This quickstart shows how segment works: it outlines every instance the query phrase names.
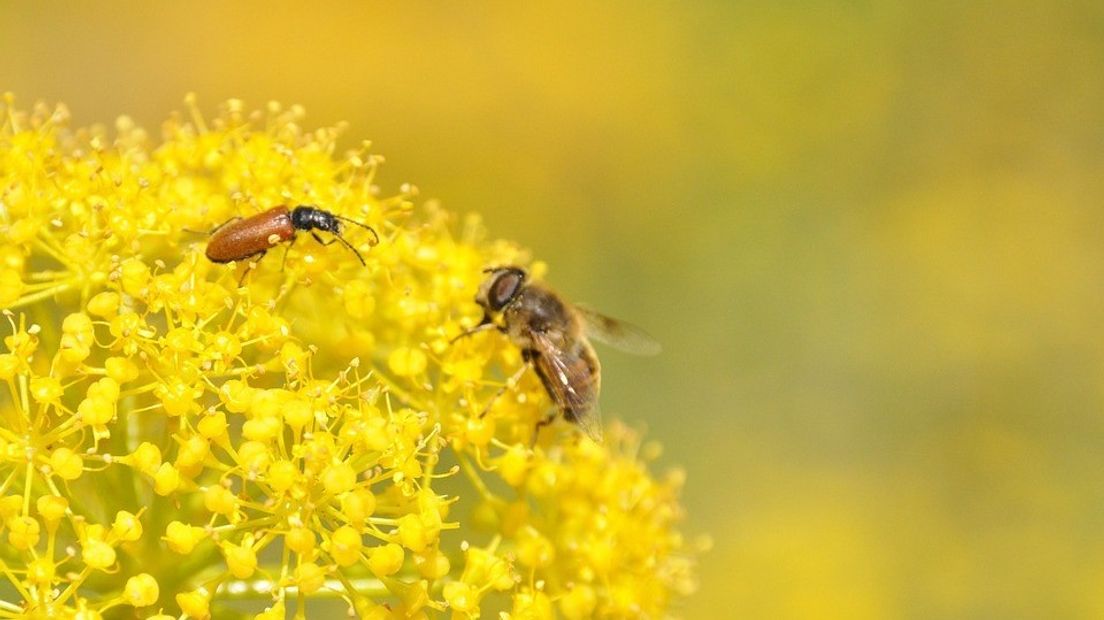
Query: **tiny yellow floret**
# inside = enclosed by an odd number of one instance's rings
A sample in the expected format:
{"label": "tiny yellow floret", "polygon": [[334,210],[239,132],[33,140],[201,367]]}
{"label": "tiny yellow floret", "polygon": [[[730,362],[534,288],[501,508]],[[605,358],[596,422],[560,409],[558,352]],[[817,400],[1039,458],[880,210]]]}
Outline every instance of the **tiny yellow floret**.
{"label": "tiny yellow floret", "polygon": [[96,316],[107,319],[113,318],[117,313],[120,306],[120,295],[112,291],[106,291],[97,294],[90,299],[87,305],[88,312]]}
{"label": "tiny yellow floret", "polygon": [[443,597],[452,609],[459,612],[469,613],[477,611],[480,598],[474,588],[469,584],[459,581],[446,583],[443,590]]}
{"label": "tiny yellow floret", "polygon": [[326,572],[323,568],[314,563],[309,562],[297,566],[294,574],[296,583],[303,594],[310,594],[316,592],[324,585]]}
{"label": "tiny yellow floret", "polygon": [[210,597],[206,592],[197,590],[195,591],[183,592],[176,595],[175,599],[178,605],[184,613],[191,618],[202,620],[210,617]]}
{"label": "tiny yellow floret", "polygon": [[127,511],[118,511],[112,526],[111,533],[119,540],[129,542],[140,540],[143,533],[143,528],[141,523],[137,516]]}
{"label": "tiny yellow floret", "polygon": [[159,495],[165,496],[170,494],[178,488],[181,480],[180,472],[171,463],[161,463],[154,475],[154,491]]}
{"label": "tiny yellow floret", "polygon": [[195,547],[206,535],[203,528],[188,525],[178,521],[174,521],[168,524],[164,538],[170,549],[177,553],[186,555],[192,552]]}
{"label": "tiny yellow floret", "polygon": [[30,392],[32,397],[36,402],[43,403],[54,403],[61,397],[64,392],[58,379],[51,377],[36,377],[30,381]]}
{"label": "tiny yellow floret", "polygon": [[241,545],[237,545],[230,543],[223,543],[221,547],[228,567],[230,571],[236,578],[243,579],[251,577],[256,570],[258,562],[255,550],[250,546],[245,544]]}
{"label": "tiny yellow floret", "polygon": [[55,523],[63,517],[68,509],[69,503],[67,499],[61,496],[49,495],[43,495],[36,500],[36,507],[38,512],[48,524]]}
{"label": "tiny yellow floret", "polygon": [[360,532],[349,526],[342,526],[333,532],[330,542],[329,554],[339,566],[350,566],[359,561],[362,547],[362,538]]}
{"label": "tiny yellow floret", "polygon": [[97,538],[89,538],[84,543],[82,547],[82,560],[90,567],[105,571],[113,565],[116,560],[116,552],[114,548],[104,540]]}
{"label": "tiny yellow floret", "polygon": [[155,474],[158,470],[162,463],[162,456],[160,451],[154,444],[147,442],[143,442],[129,457],[131,464],[139,471],[151,475]]}
{"label": "tiny yellow floret", "polygon": [[147,573],[142,573],[129,578],[124,589],[124,596],[129,604],[136,607],[142,607],[153,605],[157,600],[159,596],[159,587],[155,578]]}
{"label": "tiny yellow floret", "polygon": [[235,495],[228,489],[222,486],[213,486],[208,488],[204,495],[204,504],[207,509],[213,513],[225,515],[233,515],[237,511],[238,501]]}
{"label": "tiny yellow floret", "polygon": [[382,577],[395,574],[402,566],[404,559],[404,552],[402,547],[394,543],[388,543],[378,547],[371,551],[368,562],[369,569],[378,577]]}
{"label": "tiny yellow floret", "polygon": [[303,527],[296,527],[289,530],[285,537],[285,543],[289,549],[301,555],[310,555],[314,550],[316,543],[316,539],[314,534],[310,529]]}
{"label": "tiny yellow floret", "polygon": [[352,489],[356,483],[356,471],[347,463],[344,462],[331,465],[322,473],[322,481],[326,492],[335,495],[341,494]]}
{"label": "tiny yellow floret", "polygon": [[26,550],[37,545],[39,540],[41,530],[38,521],[31,517],[27,516],[11,518],[7,523],[8,530],[8,541],[15,548],[19,550]]}
{"label": "tiny yellow floret", "polygon": [[46,585],[51,583],[56,576],[56,571],[57,567],[53,561],[47,558],[39,558],[29,563],[27,571],[27,578],[31,583],[39,585]]}
{"label": "tiny yellow floret", "polygon": [[404,346],[394,349],[388,357],[388,366],[393,373],[399,376],[406,377],[410,377],[418,375],[425,371],[427,364],[427,358],[424,352],[417,348]]}
{"label": "tiny yellow floret", "polygon": [[596,606],[597,601],[593,588],[584,584],[580,584],[570,589],[566,595],[559,602],[560,610],[563,615],[570,620],[581,620],[591,617]]}
{"label": "tiny yellow floret", "polygon": [[83,459],[68,448],[58,448],[51,454],[50,463],[52,470],[60,477],[65,480],[75,480],[81,477],[83,470]]}
{"label": "tiny yellow floret", "polygon": [[361,488],[344,494],[340,499],[341,510],[343,515],[351,524],[362,526],[366,520],[374,513],[377,505],[377,499],[369,490]]}

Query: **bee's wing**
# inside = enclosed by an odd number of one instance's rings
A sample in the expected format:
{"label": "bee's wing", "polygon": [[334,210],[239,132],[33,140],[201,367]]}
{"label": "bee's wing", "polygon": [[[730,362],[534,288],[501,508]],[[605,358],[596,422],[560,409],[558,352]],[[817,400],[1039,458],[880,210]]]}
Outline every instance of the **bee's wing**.
{"label": "bee's wing", "polygon": [[600,411],[597,401],[594,401],[589,409],[582,413],[574,416],[572,421],[579,426],[590,439],[599,444],[603,443],[603,430]]}
{"label": "bee's wing", "polygon": [[577,425],[596,442],[602,442],[602,428],[598,406],[599,376],[596,369],[592,369],[581,356],[565,351],[561,341],[544,332],[532,331],[531,338],[538,355],[534,363],[551,398],[569,420]]}
{"label": "bee's wing", "polygon": [[635,325],[606,316],[585,305],[577,304],[573,307],[583,320],[585,332],[588,337],[628,353],[640,355],[655,355],[662,351],[661,345],[651,336]]}

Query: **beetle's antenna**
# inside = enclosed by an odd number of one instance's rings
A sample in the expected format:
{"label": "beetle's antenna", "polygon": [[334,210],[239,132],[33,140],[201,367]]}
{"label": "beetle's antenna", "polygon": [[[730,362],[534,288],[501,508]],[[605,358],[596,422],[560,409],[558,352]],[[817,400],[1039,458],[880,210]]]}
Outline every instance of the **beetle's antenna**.
{"label": "beetle's antenna", "polygon": [[379,241],[379,237],[378,234],[373,227],[353,219],[342,216],[341,215],[333,214],[335,218],[351,223],[355,224],[370,231],[373,235],[374,239],[373,245],[378,245]]}
{"label": "beetle's antenna", "polygon": [[366,266],[366,262],[360,252],[351,244],[346,240],[339,234],[335,234],[335,238],[339,240],[343,244],[356,255],[362,264],[362,266]]}

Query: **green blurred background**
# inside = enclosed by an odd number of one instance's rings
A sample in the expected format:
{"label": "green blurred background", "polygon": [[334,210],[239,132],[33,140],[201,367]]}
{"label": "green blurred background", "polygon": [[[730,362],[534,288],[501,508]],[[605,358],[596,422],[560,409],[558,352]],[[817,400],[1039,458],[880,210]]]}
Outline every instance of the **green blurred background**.
{"label": "green blurred background", "polygon": [[310,127],[349,120],[348,145],[368,137],[389,160],[380,184],[392,190],[409,180],[456,212],[480,211],[494,235],[516,239],[551,264],[549,280],[567,295],[647,327],[666,345],[662,357],[636,359],[605,350],[604,412],[644,426],[667,446],[661,464],[687,468],[688,532],[712,534],[716,546],[701,559],[702,591],[677,611],[687,618],[932,618],[1099,617],[1104,614],[1104,297],[1104,201],[1104,4],[1096,2],[791,2],[765,8],[737,2],[567,2],[555,3],[315,3],[306,7],[268,3],[3,3],[0,7],[0,90],[13,90],[25,106],[37,100],[68,102],[76,123],[109,122],[124,112],[152,129],[193,90],[208,113],[230,96],[258,108],[270,99],[305,105]]}

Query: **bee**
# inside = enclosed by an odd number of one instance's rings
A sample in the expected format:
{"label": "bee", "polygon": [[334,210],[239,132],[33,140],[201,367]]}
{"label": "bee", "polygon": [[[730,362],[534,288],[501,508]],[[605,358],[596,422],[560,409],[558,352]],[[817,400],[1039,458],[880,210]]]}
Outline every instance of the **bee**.
{"label": "bee", "polygon": [[[484,309],[484,317],[476,327],[460,335],[456,339],[490,329],[496,329],[505,334],[514,345],[520,348],[525,365],[494,397],[484,410],[484,415],[496,399],[529,368],[533,369],[560,415],[580,428],[594,440],[600,441],[602,434],[598,403],[601,380],[601,364],[588,339],[593,339],[630,353],[652,355],[661,351],[658,343],[640,329],[627,323],[604,316],[584,306],[567,303],[555,292],[542,284],[530,282],[526,271],[516,266],[504,266],[484,270],[488,275],[479,288],[475,301]],[[552,422],[554,415],[538,423],[534,431],[534,440],[541,427]]]}

